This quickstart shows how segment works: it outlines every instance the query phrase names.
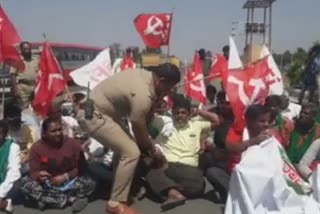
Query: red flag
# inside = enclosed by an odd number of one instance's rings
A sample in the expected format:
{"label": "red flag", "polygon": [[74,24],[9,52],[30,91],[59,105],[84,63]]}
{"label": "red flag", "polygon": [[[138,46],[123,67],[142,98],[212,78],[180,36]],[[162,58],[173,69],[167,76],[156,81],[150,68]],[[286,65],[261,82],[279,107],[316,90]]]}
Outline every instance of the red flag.
{"label": "red flag", "polygon": [[220,54],[216,54],[213,58],[211,68],[209,72],[209,79],[210,83],[213,79],[217,78],[221,78],[223,73],[227,72],[228,66],[228,62],[225,57]]}
{"label": "red flag", "polygon": [[154,48],[158,48],[163,45],[169,45],[170,37],[172,22],[172,14],[170,13],[163,13],[159,14],[141,14],[137,16],[134,20],[134,22],[136,29],[140,35],[146,46]]}
{"label": "red flag", "polygon": [[124,54],[124,56],[121,63],[120,68],[121,71],[123,71],[127,69],[131,69],[135,67],[135,65],[132,54]]}
{"label": "red flag", "polygon": [[202,68],[202,66],[199,55],[196,51],[194,58],[193,67],[191,71],[188,67],[185,72],[185,92],[187,96],[203,104],[207,103],[206,102],[206,94],[205,89],[204,78]]}
{"label": "red flag", "polygon": [[0,7],[0,49],[0,62],[7,64],[16,68],[19,70],[24,70],[24,64],[16,48],[16,47],[21,41],[20,37],[17,32],[13,25],[5,13],[1,6]]}
{"label": "red flag", "polygon": [[267,78],[270,71],[268,64],[267,58],[263,58],[263,59],[249,65],[242,69],[229,70],[227,74],[228,75],[224,75],[223,82],[224,88],[226,92],[228,98],[233,110],[233,112],[236,118],[235,121],[235,125],[237,129],[242,130],[244,127],[244,114],[247,107],[252,104],[263,104],[269,92],[269,85],[267,81]]}
{"label": "red flag", "polygon": [[172,96],[167,96],[163,99],[166,101],[169,108],[170,109],[172,109],[173,105],[173,101],[171,97]]}
{"label": "red flag", "polygon": [[46,116],[52,102],[66,87],[66,83],[63,77],[61,70],[57,61],[48,43],[45,43],[41,54],[40,61],[39,71],[35,90],[35,94],[33,102],[33,108],[38,114],[42,116]]}

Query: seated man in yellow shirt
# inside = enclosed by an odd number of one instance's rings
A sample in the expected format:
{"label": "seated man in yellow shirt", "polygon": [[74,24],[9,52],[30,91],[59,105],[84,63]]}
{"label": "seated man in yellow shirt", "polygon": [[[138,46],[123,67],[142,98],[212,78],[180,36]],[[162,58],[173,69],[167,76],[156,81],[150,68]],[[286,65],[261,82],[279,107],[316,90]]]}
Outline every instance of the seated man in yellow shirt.
{"label": "seated man in yellow shirt", "polygon": [[[167,163],[161,169],[151,169],[145,177],[152,191],[157,195],[166,200],[161,206],[161,210],[167,210],[183,204],[187,198],[192,198],[197,197],[203,193],[204,187],[203,173],[199,167],[199,157],[202,149],[201,146],[201,136],[203,132],[214,128],[219,124],[219,119],[217,115],[203,110],[198,109],[192,112],[190,103],[185,97],[180,97],[176,99],[175,98],[172,110],[174,127],[169,136],[159,136],[162,138],[158,141],[161,150],[167,161]],[[191,115],[197,115],[201,117],[200,119],[191,118]]]}

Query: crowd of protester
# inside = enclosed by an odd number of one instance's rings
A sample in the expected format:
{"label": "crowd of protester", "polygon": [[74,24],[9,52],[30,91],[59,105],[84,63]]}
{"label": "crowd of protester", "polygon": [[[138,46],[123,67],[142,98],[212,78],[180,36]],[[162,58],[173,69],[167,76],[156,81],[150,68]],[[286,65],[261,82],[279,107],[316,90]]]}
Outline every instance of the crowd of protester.
{"label": "crowd of protester", "polygon": [[[209,85],[207,89],[208,108],[199,108],[182,94],[173,93],[169,95],[172,104],[163,98],[156,103],[148,124],[149,136],[164,160],[161,165],[148,156],[140,153],[136,147],[128,148],[127,164],[135,162],[139,165],[134,170],[133,187],[128,189],[130,197],[141,199],[150,193],[161,201],[160,209],[165,211],[184,204],[189,199],[203,197],[207,181],[211,184],[215,202],[225,203],[227,199],[230,179],[233,169],[241,160],[241,153],[251,146],[257,145],[273,135],[287,151],[288,156],[303,178],[307,179],[320,161],[320,129],[317,106],[311,103],[299,105],[290,102],[288,94],[268,96],[264,105],[256,104],[250,106],[246,109],[245,118],[246,126],[243,131],[233,128],[234,117],[232,109],[223,90],[218,91],[214,86]],[[19,86],[17,90],[18,101],[5,107],[4,120],[0,120],[0,210],[12,212],[14,203],[22,203],[44,210],[48,208],[62,208],[71,205],[74,213],[84,209],[91,200],[106,196],[115,180],[116,164],[125,159],[117,157],[119,150],[105,146],[102,137],[93,137],[81,128],[76,117],[83,105],[86,95],[82,93],[73,93],[71,105],[66,105],[67,99],[58,100],[53,103],[46,118],[37,118],[30,108],[31,94],[21,93],[25,85],[31,92],[36,76],[28,76],[28,70],[32,73],[36,68],[30,66],[23,75],[13,72]],[[29,43],[22,43],[21,48],[26,63],[30,63],[34,58],[29,53],[31,48]],[[124,119],[121,123],[130,131],[130,122]],[[127,165],[123,165],[125,174]],[[29,81],[24,81],[27,75]],[[109,123],[108,128],[114,128]]]}

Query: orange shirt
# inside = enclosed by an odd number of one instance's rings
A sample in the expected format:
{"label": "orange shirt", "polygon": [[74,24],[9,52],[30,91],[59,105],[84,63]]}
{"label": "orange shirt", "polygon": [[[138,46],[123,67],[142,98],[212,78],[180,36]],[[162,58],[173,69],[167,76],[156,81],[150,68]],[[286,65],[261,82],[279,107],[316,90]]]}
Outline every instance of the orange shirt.
{"label": "orange shirt", "polygon": [[[226,143],[229,144],[237,144],[242,143],[242,132],[235,129],[236,128],[231,127],[228,132],[226,139]],[[236,165],[240,162],[241,158],[241,153],[230,152],[228,155],[227,165],[227,169],[230,175]]]}
{"label": "orange shirt", "polygon": [[[226,143],[230,145],[234,144],[238,144],[243,143],[243,131],[240,131],[236,129],[233,127],[231,127],[228,132],[226,139]],[[228,172],[231,174],[234,168],[241,160],[241,153],[230,152],[228,156],[227,167]],[[284,139],[283,138],[277,131],[278,130],[270,129],[271,134],[279,141],[279,143],[283,145],[283,142],[280,142]]]}

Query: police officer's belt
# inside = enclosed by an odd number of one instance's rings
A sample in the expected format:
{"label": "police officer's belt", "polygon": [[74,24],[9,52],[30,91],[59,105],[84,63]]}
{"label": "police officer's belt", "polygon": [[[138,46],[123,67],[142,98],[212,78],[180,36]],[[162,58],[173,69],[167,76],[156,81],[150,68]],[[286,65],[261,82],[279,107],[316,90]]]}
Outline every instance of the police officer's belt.
{"label": "police officer's belt", "polygon": [[23,79],[18,79],[17,82],[17,84],[23,84],[30,85],[34,85],[35,83],[35,81]]}

